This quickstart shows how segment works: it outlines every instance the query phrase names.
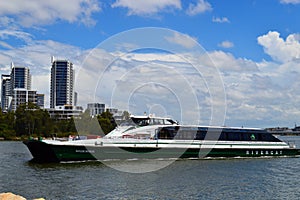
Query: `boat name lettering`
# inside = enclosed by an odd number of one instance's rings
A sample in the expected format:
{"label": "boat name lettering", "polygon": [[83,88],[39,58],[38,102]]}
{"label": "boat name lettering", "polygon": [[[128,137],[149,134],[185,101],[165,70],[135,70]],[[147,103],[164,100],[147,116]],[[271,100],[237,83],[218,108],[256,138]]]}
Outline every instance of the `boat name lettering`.
{"label": "boat name lettering", "polygon": [[93,150],[75,150],[76,153],[95,153],[95,151]]}
{"label": "boat name lettering", "polygon": [[281,155],[283,154],[282,150],[247,150],[246,153],[246,155]]}

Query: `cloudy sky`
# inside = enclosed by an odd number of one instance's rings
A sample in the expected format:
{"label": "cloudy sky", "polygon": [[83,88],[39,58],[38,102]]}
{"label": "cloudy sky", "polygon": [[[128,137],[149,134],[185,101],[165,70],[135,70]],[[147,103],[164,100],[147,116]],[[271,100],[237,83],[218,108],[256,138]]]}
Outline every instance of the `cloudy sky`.
{"label": "cloudy sky", "polygon": [[48,0],[11,0],[9,1],[0,1],[0,74],[10,73],[10,63],[21,66],[29,66],[32,76],[32,88],[46,94],[46,105],[49,105],[51,55],[58,59],[67,59],[73,62],[76,70],[76,90],[79,95],[79,103],[85,107],[88,102],[103,102],[111,106],[126,109],[135,114],[141,114],[145,111],[170,116],[184,122],[190,122],[189,117],[201,124],[212,124],[232,126],[253,126],[257,127],[286,126],[293,127],[295,123],[300,124],[300,25],[297,21],[300,17],[300,0],[247,0],[241,1],[193,0],[189,1],[177,0],[145,0],[141,1],[129,0],[63,0]]}

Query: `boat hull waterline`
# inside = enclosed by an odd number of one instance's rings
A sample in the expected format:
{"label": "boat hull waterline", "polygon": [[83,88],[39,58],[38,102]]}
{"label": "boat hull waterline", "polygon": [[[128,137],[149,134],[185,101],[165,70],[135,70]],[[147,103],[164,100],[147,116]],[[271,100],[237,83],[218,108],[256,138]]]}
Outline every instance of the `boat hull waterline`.
{"label": "boat hull waterline", "polygon": [[279,145],[281,144],[273,145],[254,145],[240,144],[235,146],[231,144],[216,145],[210,146],[212,145],[189,145],[182,147],[176,145],[161,143],[163,144],[153,142],[154,145],[141,145],[138,143],[127,145],[119,145],[117,144],[105,146],[102,142],[99,146],[96,142],[94,146],[79,144],[63,144],[64,142],[60,144],[54,144],[48,143],[42,140],[28,140],[23,142],[27,146],[33,157],[32,161],[39,162],[50,162],[73,161],[101,160],[114,159],[149,159],[172,158],[230,158],[241,157],[245,158],[256,157],[266,157],[295,156],[300,155],[300,150],[295,148],[289,148]]}

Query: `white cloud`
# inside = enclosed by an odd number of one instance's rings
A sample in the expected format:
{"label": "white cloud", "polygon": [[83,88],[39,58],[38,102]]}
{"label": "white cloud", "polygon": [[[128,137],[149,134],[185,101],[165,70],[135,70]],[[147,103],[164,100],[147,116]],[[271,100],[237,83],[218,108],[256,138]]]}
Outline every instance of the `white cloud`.
{"label": "white cloud", "polygon": [[184,34],[174,33],[174,35],[169,37],[165,37],[165,39],[171,43],[177,44],[186,48],[192,48],[196,46],[197,44],[197,39],[188,35]]}
{"label": "white cloud", "polygon": [[230,23],[229,19],[226,17],[221,17],[223,18],[217,17],[213,17],[212,20],[213,22],[220,23]]}
{"label": "white cloud", "polygon": [[0,27],[10,27],[10,29],[12,29],[16,28],[15,21],[15,20],[6,16],[1,16],[1,13],[0,16]]}
{"label": "white cloud", "polygon": [[3,40],[8,39],[10,37],[16,38],[21,40],[27,43],[30,43],[32,41],[32,37],[34,37],[30,34],[22,31],[16,30],[7,29],[5,30],[0,30],[0,38]]}
{"label": "white cloud", "polygon": [[299,4],[300,2],[300,0],[280,0],[280,3],[285,4]]}
{"label": "white cloud", "polygon": [[[300,101],[300,90],[299,92],[300,83],[299,79],[300,73],[300,61],[294,60],[283,63],[263,61],[259,63],[244,59],[231,57],[223,52],[218,52],[213,61],[217,65],[224,76],[223,77],[227,99],[227,125],[235,124],[239,126],[255,126],[259,127],[282,126],[292,126],[296,119],[300,117],[299,112],[297,112]],[[246,63],[255,65],[256,69],[246,71],[251,65],[247,67],[244,62],[237,62],[240,61],[247,61]],[[228,66],[234,66],[234,63],[236,67],[232,69],[225,67]]]}
{"label": "white cloud", "polygon": [[185,61],[178,55],[174,54],[166,54],[160,53],[162,54],[154,53],[149,53],[145,54],[143,53],[140,53],[136,54],[127,54],[126,56],[122,57],[122,60],[128,61],[132,61],[149,62],[158,61],[167,62],[180,63]]}
{"label": "white cloud", "polygon": [[258,71],[258,68],[256,63],[250,60],[242,58],[235,58],[232,54],[221,51],[212,51],[214,52],[209,52],[208,54],[210,58],[215,65],[221,72],[225,74],[235,72],[254,72]]}
{"label": "white cloud", "polygon": [[187,14],[192,16],[195,15],[209,11],[213,10],[212,9],[212,7],[210,3],[204,0],[197,0],[199,1],[195,4],[190,3],[188,8],[186,12]]}
{"label": "white cloud", "polygon": [[[15,63],[23,66],[27,66],[31,68],[31,74],[42,74],[47,73],[50,69],[50,62],[51,56],[61,56],[61,58],[74,60],[81,52],[79,48],[71,45],[64,44],[49,40],[45,40],[41,41],[34,41],[21,47],[7,50],[0,50],[0,54],[8,58]],[[8,63],[0,62],[3,65],[10,64]]]}
{"label": "white cloud", "polygon": [[[79,22],[84,24],[90,26],[95,24],[95,20],[90,16],[95,12],[101,11],[98,1],[94,0],[64,0],[63,2],[59,0],[44,1],[36,0],[27,1],[19,0],[14,0],[12,1],[0,1],[0,17],[4,17],[6,21],[2,22],[2,23],[14,20],[14,21],[22,26],[29,27],[36,25],[41,25],[50,24],[58,20],[62,20],[66,21],[70,23]],[[11,16],[13,18],[8,18],[7,16]]]}
{"label": "white cloud", "polygon": [[225,41],[224,41],[217,45],[220,47],[225,48],[230,48],[234,47],[234,44],[231,42],[227,40]]}
{"label": "white cloud", "polygon": [[181,9],[181,1],[179,0],[145,0],[141,1],[131,0],[116,0],[112,5],[113,8],[120,7],[126,8],[130,11],[128,11],[128,15],[151,15],[164,11],[168,9]]}
{"label": "white cloud", "polygon": [[263,46],[265,53],[272,57],[275,61],[282,62],[282,63],[291,61],[295,59],[300,59],[300,35],[298,34],[291,34],[285,39],[281,38],[279,33],[275,31],[271,31],[266,34],[267,35],[259,36],[257,39],[258,43]]}

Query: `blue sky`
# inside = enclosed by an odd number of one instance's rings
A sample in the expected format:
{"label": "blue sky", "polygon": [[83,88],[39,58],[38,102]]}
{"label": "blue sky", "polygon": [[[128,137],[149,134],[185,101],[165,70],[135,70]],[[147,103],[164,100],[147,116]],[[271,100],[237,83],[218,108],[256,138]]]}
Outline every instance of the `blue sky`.
{"label": "blue sky", "polygon": [[[65,0],[63,4],[58,0],[49,1],[39,0],[24,1],[20,0],[0,1],[0,74],[9,73],[10,63],[30,67],[32,75],[32,88],[46,94],[46,104],[49,104],[49,90],[50,56],[74,61],[76,71],[79,72],[82,63],[91,50],[114,35],[136,28],[151,27],[167,28],[183,34],[174,36],[172,41],[187,47],[185,42],[190,42],[187,38],[197,41],[206,51],[215,64],[222,76],[226,98],[226,113],[224,124],[230,126],[254,126],[258,127],[279,126],[292,126],[296,123],[300,124],[300,113],[299,109],[300,101],[300,25],[297,21],[300,17],[300,0],[245,0],[241,1],[195,0],[188,1],[178,0],[111,0],[107,1],[95,0]],[[112,83],[117,82],[116,76],[122,77],[122,73],[128,64],[139,65],[144,62],[149,65],[149,60],[155,65],[168,65],[177,66],[176,62],[181,62],[173,58],[172,62],[158,52],[150,54],[145,52],[144,58],[135,55],[119,58],[120,62],[116,66],[118,71],[110,74]],[[127,107],[136,112],[155,111],[155,108],[164,110],[164,114],[176,116],[166,102],[159,104],[159,98],[153,105],[140,103],[133,99],[126,99]],[[115,49],[115,52],[101,51],[101,57],[100,62],[117,55],[121,50]],[[199,123],[209,124],[210,113],[202,108]],[[110,104],[109,92],[103,90],[95,96],[101,96],[97,100]],[[83,98],[85,89],[79,90],[81,104],[85,104],[92,99]],[[197,95],[200,102],[202,97],[205,99],[206,91],[200,91]],[[138,93],[131,98],[141,98]]]}

